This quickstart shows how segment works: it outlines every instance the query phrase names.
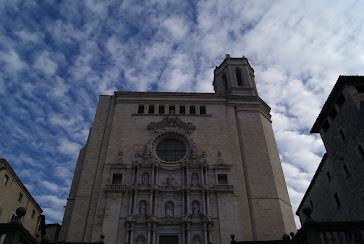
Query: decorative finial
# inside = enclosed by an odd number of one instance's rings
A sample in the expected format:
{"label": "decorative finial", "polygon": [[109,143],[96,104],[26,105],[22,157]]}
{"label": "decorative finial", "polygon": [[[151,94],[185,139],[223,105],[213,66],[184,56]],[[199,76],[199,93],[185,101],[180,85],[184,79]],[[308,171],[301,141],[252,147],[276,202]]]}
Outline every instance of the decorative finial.
{"label": "decorative finial", "polygon": [[230,58],[230,54],[226,54],[226,58]]}

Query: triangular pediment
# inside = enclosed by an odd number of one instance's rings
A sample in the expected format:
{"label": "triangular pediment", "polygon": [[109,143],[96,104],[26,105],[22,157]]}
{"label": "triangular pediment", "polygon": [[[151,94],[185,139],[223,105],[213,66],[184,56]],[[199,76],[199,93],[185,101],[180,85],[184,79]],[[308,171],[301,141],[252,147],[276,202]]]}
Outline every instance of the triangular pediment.
{"label": "triangular pediment", "polygon": [[162,121],[155,123],[157,122],[151,122],[148,126],[148,130],[157,130],[162,128],[175,127],[180,128],[187,131],[190,131],[195,129],[195,126],[191,123],[186,123],[182,121],[176,116],[166,116]]}

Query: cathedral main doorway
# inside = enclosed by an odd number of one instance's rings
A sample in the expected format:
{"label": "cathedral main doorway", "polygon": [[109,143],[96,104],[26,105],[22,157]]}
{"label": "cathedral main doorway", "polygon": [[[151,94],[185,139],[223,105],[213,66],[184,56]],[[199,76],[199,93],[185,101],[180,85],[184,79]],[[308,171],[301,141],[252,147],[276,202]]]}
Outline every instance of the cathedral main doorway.
{"label": "cathedral main doorway", "polygon": [[159,239],[159,244],[176,244],[180,243],[178,241],[178,236],[160,236]]}

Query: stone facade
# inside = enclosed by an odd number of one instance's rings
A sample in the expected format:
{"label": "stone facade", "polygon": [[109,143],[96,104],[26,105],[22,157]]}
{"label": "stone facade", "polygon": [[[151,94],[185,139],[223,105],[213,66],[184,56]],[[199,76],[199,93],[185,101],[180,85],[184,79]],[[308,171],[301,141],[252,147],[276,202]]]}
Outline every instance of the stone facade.
{"label": "stone facade", "polygon": [[24,216],[21,221],[23,225],[34,237],[37,231],[40,221],[40,216],[43,211],[27,190],[11,167],[5,159],[0,159],[0,223],[8,223],[16,217],[16,209],[20,207],[24,207],[28,213]]}
{"label": "stone facade", "polygon": [[310,207],[313,211],[311,216],[314,220],[321,221],[353,221],[364,220],[364,109],[364,77],[356,76],[340,76],[313,127],[310,133],[320,133],[327,152],[324,156],[306,193],[297,211],[302,224],[306,221],[305,216],[302,212],[304,207]]}
{"label": "stone facade", "polygon": [[296,230],[290,203],[270,119],[270,108],[259,98],[254,79],[254,72],[246,58],[231,58],[227,56],[223,63],[215,69],[214,82],[215,93],[126,92],[117,92],[112,96],[101,96],[86,146],[81,150],[67,204],[60,235],[60,240],[76,242],[83,241],[99,241],[101,234],[105,235],[105,243],[228,243],[230,234],[235,232],[240,240],[263,240],[280,239],[283,234]]}

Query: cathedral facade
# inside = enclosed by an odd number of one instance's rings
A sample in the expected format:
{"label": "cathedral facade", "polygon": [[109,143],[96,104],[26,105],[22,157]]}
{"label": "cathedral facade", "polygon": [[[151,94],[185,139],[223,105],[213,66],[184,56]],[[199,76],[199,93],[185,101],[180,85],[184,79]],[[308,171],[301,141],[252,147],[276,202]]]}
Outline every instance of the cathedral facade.
{"label": "cathedral facade", "polygon": [[270,108],[258,95],[255,83],[254,72],[246,58],[232,58],[228,56],[215,70],[213,84],[215,93],[130,92],[115,92],[113,96],[100,96],[94,122],[86,145],[80,152],[66,208],[59,239],[71,242],[88,242],[100,240],[100,236],[104,234],[106,243],[150,243],[155,244],[174,243],[178,244],[193,243],[229,243],[230,235],[234,234],[238,240],[268,240],[281,239],[282,235],[296,230],[286,185],[271,124]]}

